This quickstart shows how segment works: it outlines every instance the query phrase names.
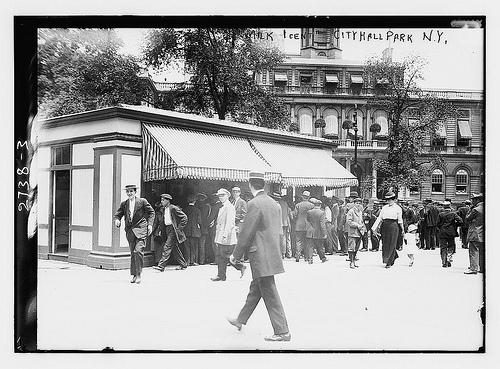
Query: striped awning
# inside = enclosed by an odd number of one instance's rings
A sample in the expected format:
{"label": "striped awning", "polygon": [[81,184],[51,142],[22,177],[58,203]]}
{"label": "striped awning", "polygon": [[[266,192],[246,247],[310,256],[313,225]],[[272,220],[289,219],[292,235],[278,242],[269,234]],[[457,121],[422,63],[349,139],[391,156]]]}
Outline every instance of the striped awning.
{"label": "striped awning", "polygon": [[339,82],[338,75],[336,74],[326,74],[325,77],[325,82],[328,83],[337,83]]}
{"label": "striped awning", "polygon": [[287,82],[288,80],[287,73],[285,72],[275,72],[274,80],[278,82]]}
{"label": "striped awning", "polygon": [[326,186],[336,188],[352,186],[357,185],[357,178],[336,161],[331,155],[331,151],[322,149],[295,146],[255,140],[252,140],[255,150],[266,159],[277,172],[281,173],[284,185],[289,186]]}
{"label": "striped awning", "polygon": [[143,128],[143,181],[152,181],[179,178],[242,181],[247,181],[249,172],[253,170],[264,172],[267,180],[273,182],[279,182],[281,178],[262,157],[258,156],[252,148],[249,141],[245,138],[215,134],[144,123]]}
{"label": "striped awning", "polygon": [[354,84],[363,84],[363,77],[359,75],[351,75],[351,83]]}

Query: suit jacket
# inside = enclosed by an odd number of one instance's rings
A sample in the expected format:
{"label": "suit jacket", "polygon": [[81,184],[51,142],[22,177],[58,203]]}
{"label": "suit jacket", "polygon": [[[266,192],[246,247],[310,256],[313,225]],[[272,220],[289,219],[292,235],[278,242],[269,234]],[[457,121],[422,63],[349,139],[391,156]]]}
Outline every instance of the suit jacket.
{"label": "suit jacket", "polygon": [[235,209],[235,224],[238,225],[243,222],[247,209],[247,204],[245,200],[244,201],[241,197],[233,204]]}
{"label": "suit jacket", "polygon": [[282,220],[282,225],[283,227],[287,227],[290,226],[290,218],[291,212],[286,201],[282,199],[279,199],[278,202],[279,206],[280,204]]}
{"label": "suit jacket", "polygon": [[484,203],[480,202],[474,207],[470,210],[466,217],[466,221],[467,221],[469,225],[467,237],[467,242],[473,241],[480,242],[484,242]]}
{"label": "suit jacket", "polygon": [[201,237],[201,213],[199,209],[193,205],[188,205],[185,210],[185,213],[187,217],[187,223],[185,229],[184,227],[184,232],[186,237]]}
{"label": "suit jacket", "polygon": [[428,207],[425,212],[426,216],[426,222],[427,226],[437,226],[439,219],[439,211],[437,207],[433,205],[428,205]]}
{"label": "suit jacket", "polygon": [[172,204],[165,208],[161,207],[157,214],[153,227],[153,236],[159,236],[164,242],[166,239],[166,234],[164,218],[165,211],[170,211],[171,218],[173,227],[176,235],[177,240],[179,244],[184,242],[187,239],[183,230],[187,223],[187,217],[185,213],[178,207]]}
{"label": "suit jacket", "polygon": [[437,227],[438,227],[438,238],[450,238],[458,236],[457,227],[462,224],[462,220],[455,211],[451,211],[451,209],[446,209],[439,214],[439,219]]}
{"label": "suit jacket", "polygon": [[307,211],[308,211],[314,208],[314,206],[311,202],[307,201],[304,200],[296,205],[294,210],[293,213],[293,217],[296,218],[295,231],[307,231],[306,222]]}
{"label": "suit jacket", "polygon": [[332,227],[335,232],[337,231],[338,227],[338,218],[340,213],[340,209],[338,203],[335,203],[330,206],[330,207],[332,215]]}
{"label": "suit jacket", "polygon": [[129,206],[129,201],[128,199],[122,202],[114,215],[114,220],[121,220],[122,217],[125,217],[125,232],[132,231],[137,239],[146,238],[148,235],[147,231],[148,225],[153,225],[155,218],[155,214],[154,210],[146,199],[138,197],[136,197],[134,211],[132,217],[130,217]]}
{"label": "suit jacket", "polygon": [[354,206],[347,212],[346,219],[346,225],[347,229],[348,237],[354,237],[358,238],[362,236],[366,232],[366,228],[363,221],[363,211],[356,211],[356,207],[355,209]]}
{"label": "suit jacket", "polygon": [[200,210],[201,222],[200,224],[201,228],[201,234],[204,235],[208,234],[209,222],[209,218],[211,210],[211,208],[209,204],[203,201],[196,201],[195,206]]}
{"label": "suit jacket", "polygon": [[[218,218],[218,213],[221,207],[222,207],[222,203],[218,200],[217,202],[212,205],[211,204],[211,209],[210,214],[208,218],[208,222],[209,228],[211,232],[215,231],[217,218]],[[210,225],[213,221],[213,225],[211,227]]]}
{"label": "suit jacket", "polygon": [[279,205],[270,197],[262,191],[247,203],[247,215],[241,227],[237,244],[233,252],[235,259],[240,260],[245,253],[248,252],[253,279],[266,276],[269,276],[284,272],[280,246],[280,230]]}
{"label": "suit jacket", "polygon": [[307,222],[306,238],[318,239],[322,239],[326,238],[326,220],[325,211],[319,208],[313,208],[307,212],[306,218]]}
{"label": "suit jacket", "polygon": [[229,201],[225,201],[222,205],[218,212],[218,215],[216,223],[216,231],[215,238],[214,242],[223,245],[234,245],[237,243],[235,223],[235,215],[236,213],[235,208]]}
{"label": "suit jacket", "polygon": [[341,219],[342,223],[342,225],[340,228],[343,232],[347,232],[348,234],[348,229],[349,227],[347,221],[347,215],[350,210],[354,207],[354,203],[350,202],[352,203],[348,203],[344,204],[343,209],[343,219]]}

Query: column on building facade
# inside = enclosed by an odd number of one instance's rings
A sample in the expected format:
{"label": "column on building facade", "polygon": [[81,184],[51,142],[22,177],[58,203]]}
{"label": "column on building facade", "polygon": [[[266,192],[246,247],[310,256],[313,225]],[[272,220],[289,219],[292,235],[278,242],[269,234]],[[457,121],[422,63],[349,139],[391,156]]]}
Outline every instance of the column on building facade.
{"label": "column on building facade", "polygon": [[342,127],[342,125],[346,118],[345,115],[346,113],[344,105],[341,105],[341,118],[339,124],[340,125],[339,130],[339,136],[342,140],[342,138],[346,138],[345,133]]}
{"label": "column on building facade", "polygon": [[291,123],[296,123],[295,120],[295,109],[294,104],[290,104],[290,111]]}
{"label": "column on building facade", "polygon": [[364,137],[366,141],[371,140],[371,136],[369,139],[370,133],[370,107],[367,107],[366,110],[366,121]]}

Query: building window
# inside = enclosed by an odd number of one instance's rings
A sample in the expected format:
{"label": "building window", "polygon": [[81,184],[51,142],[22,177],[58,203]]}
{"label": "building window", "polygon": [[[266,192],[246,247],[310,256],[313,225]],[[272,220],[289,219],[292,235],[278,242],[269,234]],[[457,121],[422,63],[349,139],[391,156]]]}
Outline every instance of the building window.
{"label": "building window", "polygon": [[325,136],[334,136],[338,137],[338,114],[336,110],[332,109],[328,109],[323,112],[323,116],[325,121],[325,130],[324,132]]}
{"label": "building window", "polygon": [[312,135],[313,133],[313,125],[312,112],[309,108],[304,108],[299,111],[299,125],[300,133]]}
{"label": "building window", "polygon": [[443,186],[444,178],[443,171],[439,169],[436,169],[432,172],[431,177],[431,192],[434,193],[443,193]]}
{"label": "building window", "polygon": [[447,138],[446,127],[444,123],[445,122],[440,122],[437,128],[435,133],[431,138],[431,149],[434,150],[445,150],[446,148],[446,136]]}
{"label": "building window", "polygon": [[410,185],[409,188],[410,191],[410,195],[418,195],[420,191],[420,187],[417,185]]}
{"label": "building window", "polygon": [[456,194],[466,194],[468,193],[467,188],[468,190],[468,175],[467,171],[461,169],[457,171],[455,179],[456,187]]}
{"label": "building window", "polygon": [[470,148],[470,144],[472,137],[470,122],[470,110],[458,110],[457,129],[457,137],[456,146],[461,149],[465,149],[466,150]]}
{"label": "building window", "polygon": [[70,145],[64,145],[62,146],[53,147],[52,149],[52,165],[62,165],[71,164],[71,162]]}
{"label": "building window", "polygon": [[374,132],[372,134],[374,138],[387,138],[388,134],[388,123],[387,114],[385,111],[381,110],[376,110],[373,116],[373,124],[377,124],[380,126],[380,130],[378,133]]}

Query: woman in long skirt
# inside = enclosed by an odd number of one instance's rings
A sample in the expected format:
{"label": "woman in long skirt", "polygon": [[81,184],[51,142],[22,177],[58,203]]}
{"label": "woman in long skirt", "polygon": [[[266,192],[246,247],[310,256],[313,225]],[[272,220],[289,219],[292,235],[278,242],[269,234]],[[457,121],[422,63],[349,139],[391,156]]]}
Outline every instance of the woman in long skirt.
{"label": "woman in long skirt", "polygon": [[396,196],[393,192],[389,191],[384,198],[388,201],[387,205],[383,206],[377,219],[371,229],[376,233],[379,233],[378,229],[380,225],[380,232],[382,240],[382,251],[383,263],[386,264],[385,268],[390,268],[394,263],[395,259],[398,258],[397,249],[397,243],[400,232],[404,232],[403,228],[402,209],[395,202]]}

